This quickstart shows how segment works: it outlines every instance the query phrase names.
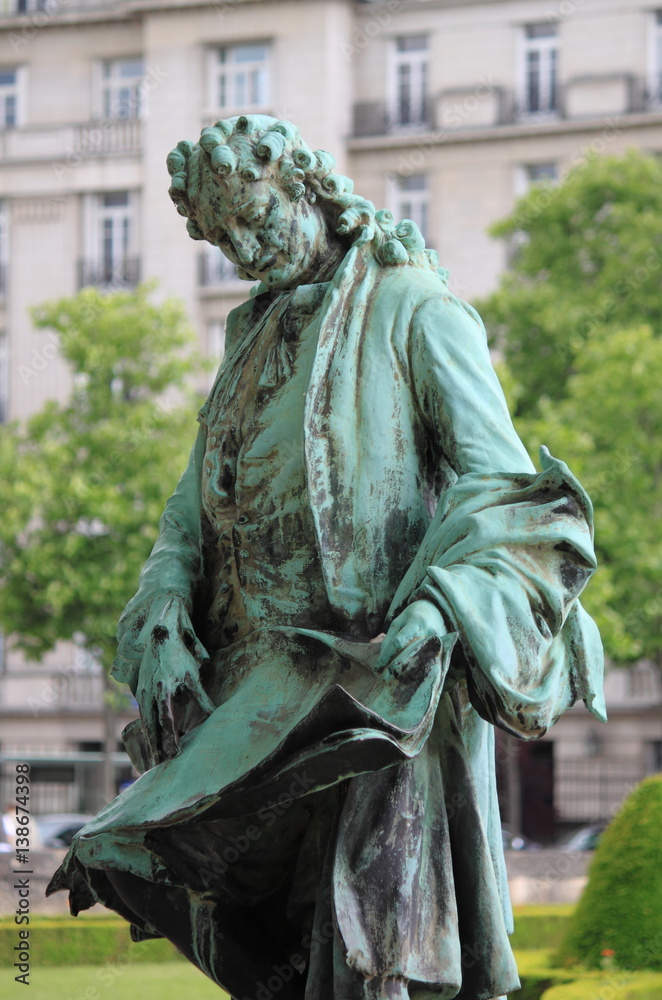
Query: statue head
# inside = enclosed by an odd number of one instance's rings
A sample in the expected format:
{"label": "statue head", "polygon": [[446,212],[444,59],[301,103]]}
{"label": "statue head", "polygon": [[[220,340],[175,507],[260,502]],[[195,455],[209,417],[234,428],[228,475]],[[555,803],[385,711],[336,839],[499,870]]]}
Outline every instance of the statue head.
{"label": "statue head", "polygon": [[182,140],[168,156],[167,165],[172,178],[169,193],[179,212],[188,219],[187,230],[192,238],[215,244],[236,266],[240,278],[259,279],[272,288],[285,289],[299,284],[328,278],[353,242],[374,240],[381,264],[400,264],[417,261],[427,267],[436,266],[436,255],[426,249],[418,227],[408,220],[395,227],[390,212],[376,212],[373,203],[354,194],[351,179],[334,173],[335,161],[329,153],[320,150],[313,152],[300,138],[299,130],[289,122],[256,115],[223,120],[203,130],[198,145]]}

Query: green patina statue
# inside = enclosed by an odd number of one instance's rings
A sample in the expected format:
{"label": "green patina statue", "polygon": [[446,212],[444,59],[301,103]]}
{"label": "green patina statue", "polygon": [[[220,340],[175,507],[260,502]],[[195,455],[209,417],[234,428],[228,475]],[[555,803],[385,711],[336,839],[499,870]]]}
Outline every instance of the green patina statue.
{"label": "green patina statue", "polygon": [[489,1000],[519,988],[508,935],[512,928],[494,775],[494,725],[527,740],[539,737],[580,697],[603,719],[601,640],[577,598],[594,569],[591,502],[564,463],[541,451],[542,473],[536,473],[512,425],[477,313],[454,296],[418,228],[356,196],[328,153],[310,151],[293,125],[262,116],[241,116],[205,129],[197,145],[182,141],[168,158],[170,193],[192,236],[218,245],[246,279],[259,280],[250,299],[228,315],[225,357],[200,419],[189,464],[163,514],[159,537],[121,620],[114,676],[134,691],[142,716],[125,731],[126,745],[142,776],[82,830],[49,890],[69,888],[73,914],[99,901],[131,921],[134,939],[166,936],[200,969],[238,1000]]}

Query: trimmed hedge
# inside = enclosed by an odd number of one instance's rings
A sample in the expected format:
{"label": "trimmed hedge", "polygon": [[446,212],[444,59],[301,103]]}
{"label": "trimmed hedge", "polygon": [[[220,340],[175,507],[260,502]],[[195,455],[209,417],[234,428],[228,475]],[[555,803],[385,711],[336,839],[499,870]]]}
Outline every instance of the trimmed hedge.
{"label": "trimmed hedge", "polygon": [[514,911],[515,930],[511,940],[512,947],[516,950],[555,949],[559,947],[567,931],[570,919],[574,911],[574,905],[568,904],[548,904],[546,905],[531,905],[516,907]]}
{"label": "trimmed hedge", "polygon": [[629,796],[601,838],[588,873],[588,882],[572,918],[559,952],[558,961],[563,964],[581,963],[589,968],[600,968],[606,950],[610,952],[615,965],[626,970],[662,970],[662,775],[656,775],[644,780]]}
{"label": "trimmed hedge", "polygon": [[[130,940],[128,923],[110,912],[98,914],[86,914],[76,919],[66,916],[37,916],[30,919],[31,945],[34,949],[34,961],[41,966],[60,966],[112,962],[130,955],[132,961],[145,962],[158,962],[184,959],[170,943],[162,939],[135,944]],[[526,957],[518,956],[518,963],[525,962],[521,976],[529,975],[532,956],[536,955],[535,964],[550,965],[544,957],[548,955],[548,950],[558,948],[573,910],[573,906],[552,904],[544,906],[523,906],[515,909],[515,932],[510,941],[515,951],[531,953]],[[12,918],[0,918],[0,967],[11,965],[10,957],[14,945],[18,943],[18,928]],[[529,1000],[529,995],[520,990],[516,1000]],[[532,993],[534,1000],[541,994]]]}
{"label": "trimmed hedge", "polygon": [[[33,916],[30,926],[35,967],[73,966],[123,962],[156,963],[185,960],[169,941],[157,940],[135,944],[130,941],[128,924],[114,914],[108,912],[99,914],[86,914],[76,919],[66,916]],[[555,983],[567,981],[570,976],[565,970],[551,969],[550,950],[558,947],[573,910],[573,906],[553,904],[545,906],[523,906],[515,909],[515,933],[511,940],[515,950],[523,988],[514,995],[514,1000],[538,1000],[544,990]],[[10,966],[13,946],[18,943],[18,928],[11,917],[0,920],[0,967]]]}
{"label": "trimmed hedge", "polygon": [[[185,960],[169,941],[155,940],[134,944],[130,939],[128,923],[118,918],[102,916],[73,919],[69,917],[33,917],[29,925],[32,960],[35,967],[85,965],[123,962],[123,961],[155,963]],[[18,933],[20,929],[12,919],[1,919],[0,924],[0,967],[12,966],[13,947],[19,943]]]}

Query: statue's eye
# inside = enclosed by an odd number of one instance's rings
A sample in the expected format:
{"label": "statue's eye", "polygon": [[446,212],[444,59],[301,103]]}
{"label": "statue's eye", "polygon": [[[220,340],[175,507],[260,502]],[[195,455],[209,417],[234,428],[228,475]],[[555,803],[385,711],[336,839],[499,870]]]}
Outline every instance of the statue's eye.
{"label": "statue's eye", "polygon": [[269,207],[261,208],[257,208],[253,211],[246,214],[244,217],[245,224],[252,229],[260,228],[266,221],[269,215]]}

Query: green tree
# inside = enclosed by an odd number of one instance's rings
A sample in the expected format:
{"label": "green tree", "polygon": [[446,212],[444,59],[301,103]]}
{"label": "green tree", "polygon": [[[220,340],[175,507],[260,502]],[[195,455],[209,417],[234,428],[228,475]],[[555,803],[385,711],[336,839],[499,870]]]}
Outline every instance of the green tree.
{"label": "green tree", "polygon": [[517,204],[513,213],[492,228],[492,235],[512,242],[516,249],[511,270],[505,275],[498,290],[479,306],[494,346],[498,346],[520,387],[517,402],[517,414],[533,414],[543,399],[560,400],[566,393],[567,382],[587,341],[604,336],[605,329],[624,329],[646,322],[658,335],[662,330],[662,297],[659,290],[662,273],[662,163],[657,158],[632,151],[622,157],[591,157],[570,171],[558,186],[547,183],[534,186]]}
{"label": "green tree", "polygon": [[492,342],[504,357],[504,381],[519,432],[534,456],[543,442],[577,474],[594,501],[599,571],[583,599],[599,624],[608,654],[621,664],[648,656],[662,665],[662,541],[660,537],[662,458],[662,294],[662,165],[656,158],[632,151],[622,157],[592,157],[570,171],[560,185],[539,184],[520,200],[511,216],[494,227],[493,234],[518,244],[512,267],[495,293],[481,306]]}
{"label": "green tree", "polygon": [[533,452],[541,442],[547,445],[555,456],[565,459],[591,496],[595,510],[596,548],[601,568],[582,599],[599,624],[608,654],[621,663],[648,656],[662,666],[662,538],[659,528],[662,516],[662,338],[655,337],[649,325],[605,331],[601,339],[589,339],[575,359],[575,372],[567,379],[562,400],[541,399],[536,416],[517,419],[518,430]]}
{"label": "green tree", "polygon": [[50,401],[22,427],[15,424],[0,429],[0,626],[11,638],[12,644],[38,660],[60,640],[74,639],[109,668],[114,656],[116,623],[126,601],[135,592],[139,571],[153,544],[164,503],[174,487],[195,434],[196,405],[188,386],[202,364],[192,345],[194,337],[177,302],[152,305],[145,287],[129,293],[103,294],[93,288],[35,309],[35,325],[59,334],[60,352],[74,376],[72,395],[65,405]]}

